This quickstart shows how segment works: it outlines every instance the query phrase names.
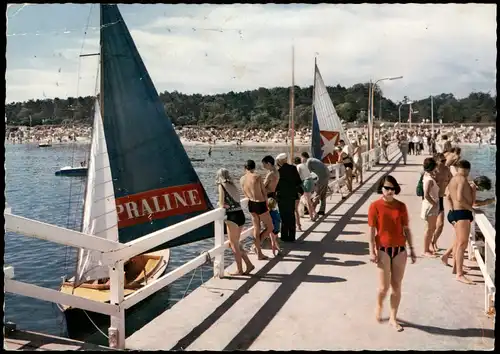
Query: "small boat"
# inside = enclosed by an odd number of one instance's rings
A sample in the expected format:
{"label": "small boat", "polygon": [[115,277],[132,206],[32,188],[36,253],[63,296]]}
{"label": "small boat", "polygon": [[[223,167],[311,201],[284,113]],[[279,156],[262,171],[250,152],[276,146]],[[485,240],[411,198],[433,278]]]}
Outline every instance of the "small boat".
{"label": "small boat", "polygon": [[204,162],[205,160],[206,159],[194,158],[189,159],[193,162]]}
{"label": "small boat", "polygon": [[[100,11],[100,93],[93,110],[94,118],[83,209],[82,232],[117,242],[126,243],[214,209],[169,118],[164,110],[157,92],[116,4],[100,4]],[[169,263],[170,248],[214,237],[214,223],[212,222],[124,262],[124,292],[126,298],[163,275]],[[80,249],[77,256],[74,276],[64,278],[60,291],[104,303],[110,303],[109,267],[102,265],[100,252]],[[109,326],[109,316],[63,305],[58,305],[65,317],[69,338],[84,340],[98,331],[100,327]],[[128,317],[145,305],[140,302],[125,311]]]}
{"label": "small boat", "polygon": [[46,147],[50,147],[53,145],[49,142],[41,142],[43,143],[39,143],[38,146],[39,147],[41,148]]}
{"label": "small boat", "polygon": [[55,172],[56,177],[57,176],[67,176],[72,177],[87,176],[88,167],[76,167],[66,166]]}

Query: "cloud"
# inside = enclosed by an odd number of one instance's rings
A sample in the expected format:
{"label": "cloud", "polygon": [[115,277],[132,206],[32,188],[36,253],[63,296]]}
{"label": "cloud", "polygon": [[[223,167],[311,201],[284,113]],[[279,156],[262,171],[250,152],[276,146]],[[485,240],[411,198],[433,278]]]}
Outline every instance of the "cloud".
{"label": "cloud", "polygon": [[[396,101],[406,95],[413,99],[420,99],[431,94],[452,93],[462,98],[472,91],[494,91],[496,72],[496,5],[475,4],[417,5],[331,5],[325,4],[306,6],[260,5],[235,4],[225,6],[211,5],[155,5],[154,11],[147,5],[134,5],[134,11],[125,5],[119,6],[141,55],[159,92],[176,90],[186,93],[214,93],[280,86],[289,86],[291,82],[291,47],[295,45],[295,83],[300,86],[310,86],[312,82],[314,55],[318,52],[318,64],[326,84],[347,86],[387,76],[405,76],[402,80],[380,83],[385,95]],[[94,60],[90,65],[88,58],[79,59],[81,40],[74,39],[73,45],[58,49],[69,60],[64,65],[63,88],[54,85],[54,68],[59,66],[45,57],[42,67],[17,68],[7,72],[7,100],[21,100],[40,96],[43,90],[50,97],[75,92],[78,62],[87,62],[81,66],[80,95],[93,94],[96,68]],[[85,44],[93,50],[97,50],[98,37],[93,32]],[[45,39],[47,46],[58,47],[55,38]],[[22,13],[15,17],[18,21],[23,17]]]}

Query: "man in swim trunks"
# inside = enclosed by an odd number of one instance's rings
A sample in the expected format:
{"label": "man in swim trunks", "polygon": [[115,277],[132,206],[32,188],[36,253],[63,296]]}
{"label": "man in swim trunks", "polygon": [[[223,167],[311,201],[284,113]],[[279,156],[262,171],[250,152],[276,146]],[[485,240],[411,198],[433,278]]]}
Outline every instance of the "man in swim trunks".
{"label": "man in swim trunks", "polygon": [[[246,173],[241,177],[240,182],[245,197],[248,198],[248,208],[252,219],[255,249],[259,260],[269,259],[262,253],[261,247],[261,243],[263,239],[271,235],[273,228],[272,220],[267,207],[267,198],[262,178],[259,174],[255,172],[256,165],[254,160],[248,160],[245,165],[245,169]],[[266,232],[262,235],[262,239],[260,233],[260,220],[266,225]]]}
{"label": "man in swim trunks", "polygon": [[474,219],[473,214],[474,194],[467,178],[469,174],[471,166],[467,160],[462,160],[457,163],[457,173],[450,181],[447,188],[446,197],[450,207],[450,210],[447,217],[448,221],[454,226],[456,237],[453,247],[447,250],[445,254],[441,257],[442,262],[447,265],[447,259],[453,251],[453,274],[456,274],[456,279],[461,282],[467,284],[475,284],[464,276],[464,271],[463,267],[465,250],[467,246],[471,227],[471,223]]}
{"label": "man in swim trunks", "polygon": [[438,251],[437,241],[439,238],[441,236],[444,224],[444,197],[447,186],[452,177],[451,173],[448,166],[446,166],[446,159],[443,153],[438,153],[434,156],[437,163],[437,168],[435,172],[435,179],[439,187],[439,213],[436,224],[436,229],[433,235],[431,246],[431,250],[434,252]]}
{"label": "man in swim trunks", "polygon": [[264,179],[264,187],[268,198],[275,198],[276,194],[276,187],[278,183],[279,179],[279,173],[275,165],[275,161],[273,157],[267,154],[262,160],[262,164],[264,169],[268,171]]}

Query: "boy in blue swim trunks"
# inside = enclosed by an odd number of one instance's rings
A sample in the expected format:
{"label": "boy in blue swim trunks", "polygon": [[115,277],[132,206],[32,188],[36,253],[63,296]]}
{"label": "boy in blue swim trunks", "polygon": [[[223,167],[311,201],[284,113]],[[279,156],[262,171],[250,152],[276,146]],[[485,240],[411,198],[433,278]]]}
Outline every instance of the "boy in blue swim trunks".
{"label": "boy in blue swim trunks", "polygon": [[278,235],[280,231],[281,221],[280,215],[277,209],[276,208],[276,201],[272,198],[268,198],[268,206],[270,214],[272,219],[273,225],[273,231],[271,234],[271,242],[273,255],[276,256],[276,252],[279,256],[281,254],[281,250],[279,247],[278,239]]}

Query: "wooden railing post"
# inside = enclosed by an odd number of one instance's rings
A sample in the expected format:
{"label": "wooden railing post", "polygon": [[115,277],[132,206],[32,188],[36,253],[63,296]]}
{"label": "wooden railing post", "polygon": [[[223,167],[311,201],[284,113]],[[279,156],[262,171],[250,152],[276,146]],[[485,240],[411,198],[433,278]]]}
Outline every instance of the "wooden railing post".
{"label": "wooden railing post", "polygon": [[[495,284],[496,279],[495,278],[495,256],[491,249],[491,245],[488,244],[485,238],[484,256],[484,260],[487,276],[489,276]],[[485,283],[485,312],[488,314],[492,314],[495,306],[494,302],[495,296],[494,292],[497,289],[492,289]]]}
{"label": "wooden railing post", "polygon": [[[224,244],[224,219],[218,219],[214,221],[214,230],[215,248]],[[221,254],[215,257],[214,262],[214,277],[223,278],[224,276],[224,251]]]}
{"label": "wooden railing post", "polygon": [[475,259],[475,254],[474,250],[473,245],[476,240],[476,232],[475,228],[475,224],[474,220],[471,224],[469,239],[467,250],[468,254],[468,257],[469,261],[474,261]]}
{"label": "wooden railing post", "polygon": [[125,309],[121,308],[124,297],[124,279],[125,275],[124,270],[124,261],[119,261],[110,267],[110,303],[113,304],[118,305],[120,309],[116,316],[111,316],[110,326],[108,330],[109,342],[109,346],[112,348],[121,349],[125,349]]}

